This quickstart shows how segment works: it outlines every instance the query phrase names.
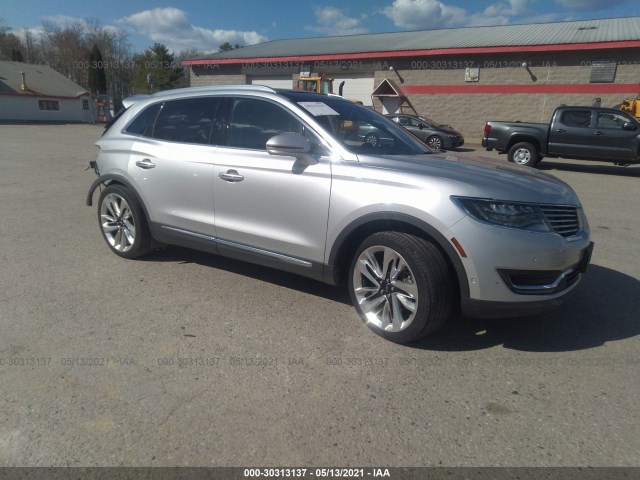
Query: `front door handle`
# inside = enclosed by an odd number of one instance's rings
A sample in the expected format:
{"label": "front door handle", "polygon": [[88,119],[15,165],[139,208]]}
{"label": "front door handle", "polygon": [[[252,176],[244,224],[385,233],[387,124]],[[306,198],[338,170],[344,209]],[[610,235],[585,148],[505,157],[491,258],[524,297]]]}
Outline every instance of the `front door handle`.
{"label": "front door handle", "polygon": [[155,167],[155,165],[150,159],[146,158],[146,159],[136,161],[136,166],[141,168],[144,169],[150,169]]}
{"label": "front door handle", "polygon": [[567,131],[564,129],[557,129],[556,128],[555,133],[564,133]]}
{"label": "front door handle", "polygon": [[222,179],[229,182],[239,182],[243,180],[244,180],[244,176],[240,175],[236,170],[229,170],[225,173],[220,173],[219,176]]}
{"label": "front door handle", "polygon": [[600,131],[596,131],[595,133],[594,131],[594,135],[598,136],[602,136],[606,134],[605,133]]}

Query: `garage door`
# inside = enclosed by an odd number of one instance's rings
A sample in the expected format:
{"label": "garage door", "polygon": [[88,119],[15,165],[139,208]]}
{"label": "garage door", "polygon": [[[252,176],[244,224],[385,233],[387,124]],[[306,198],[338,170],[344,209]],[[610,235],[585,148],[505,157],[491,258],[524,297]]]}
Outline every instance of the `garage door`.
{"label": "garage door", "polygon": [[371,95],[374,89],[374,79],[372,75],[342,74],[333,75],[334,81],[334,93],[339,93],[339,87],[343,80],[344,81],[343,96],[349,100],[360,101],[367,106],[371,106],[372,102]]}
{"label": "garage door", "polygon": [[284,76],[254,76],[250,77],[249,82],[250,84],[263,85],[273,88],[289,89],[293,88],[292,75],[286,75]]}

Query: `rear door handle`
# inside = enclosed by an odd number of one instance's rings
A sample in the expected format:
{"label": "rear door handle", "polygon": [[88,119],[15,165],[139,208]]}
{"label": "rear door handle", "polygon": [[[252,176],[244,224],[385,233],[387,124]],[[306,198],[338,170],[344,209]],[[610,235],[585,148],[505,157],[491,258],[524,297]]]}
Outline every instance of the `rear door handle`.
{"label": "rear door handle", "polygon": [[594,131],[594,135],[598,136],[602,136],[606,134],[604,132],[596,131],[595,133]]}
{"label": "rear door handle", "polygon": [[219,174],[219,177],[224,180],[230,182],[239,182],[243,180],[244,180],[244,176],[240,175],[236,170],[229,170],[225,173],[223,172]]}
{"label": "rear door handle", "polygon": [[136,161],[136,166],[141,168],[144,169],[150,169],[155,167],[155,165],[150,159],[146,158],[146,159]]}
{"label": "rear door handle", "polygon": [[555,132],[558,133],[564,133],[567,131],[564,129],[556,129]]}

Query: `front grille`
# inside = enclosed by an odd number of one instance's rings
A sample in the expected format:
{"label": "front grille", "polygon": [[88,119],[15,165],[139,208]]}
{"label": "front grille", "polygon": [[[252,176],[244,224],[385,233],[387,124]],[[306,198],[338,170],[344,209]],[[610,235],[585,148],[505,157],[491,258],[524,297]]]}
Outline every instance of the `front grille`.
{"label": "front grille", "polygon": [[555,232],[564,237],[570,237],[575,235],[579,229],[579,222],[577,208],[566,206],[554,206],[544,205],[540,207],[547,220],[551,225]]}

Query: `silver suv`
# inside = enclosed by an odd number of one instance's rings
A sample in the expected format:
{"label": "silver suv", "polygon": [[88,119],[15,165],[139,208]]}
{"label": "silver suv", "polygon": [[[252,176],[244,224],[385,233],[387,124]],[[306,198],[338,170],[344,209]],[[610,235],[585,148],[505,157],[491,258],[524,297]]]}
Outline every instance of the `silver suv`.
{"label": "silver suv", "polygon": [[[86,203],[91,206],[94,192],[100,186],[97,211],[100,228],[108,247],[119,256],[134,259],[166,244],[180,245],[272,267],[336,285],[345,284],[360,318],[376,333],[394,342],[412,342],[434,331],[457,310],[468,316],[493,317],[540,313],[559,305],[566,294],[576,286],[591,257],[588,225],[578,198],[570,187],[554,177],[529,168],[497,161],[450,158],[435,152],[386,117],[337,96],[253,86],[213,86],[169,91],[127,99],[124,110],[98,142],[99,156],[92,164],[99,177],[90,187]],[[390,140],[374,145],[357,137],[362,126],[379,130]]]}

